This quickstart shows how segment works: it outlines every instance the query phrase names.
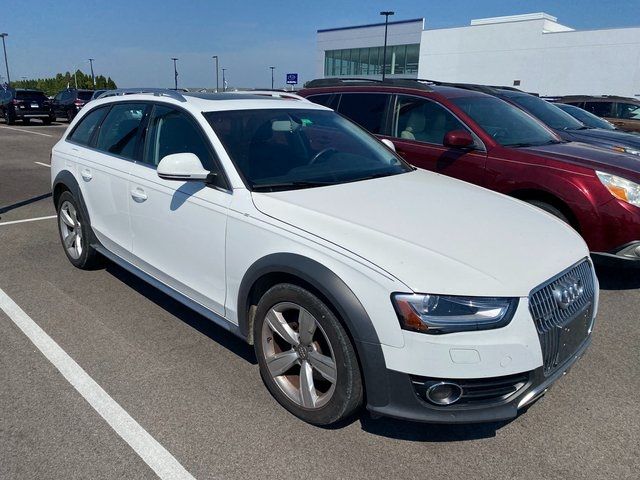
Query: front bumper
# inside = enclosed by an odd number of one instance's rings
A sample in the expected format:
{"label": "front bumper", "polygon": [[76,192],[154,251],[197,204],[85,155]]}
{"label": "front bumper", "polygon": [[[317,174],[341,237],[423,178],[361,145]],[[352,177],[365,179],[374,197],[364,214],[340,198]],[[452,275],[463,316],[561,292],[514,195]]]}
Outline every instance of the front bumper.
{"label": "front bumper", "polygon": [[519,410],[529,405],[545,393],[558,379],[566,374],[571,367],[585,352],[591,341],[591,335],[589,335],[579,349],[552,373],[545,377],[542,366],[528,373],[529,378],[527,383],[512,395],[494,403],[485,403],[477,405],[454,405],[443,407],[434,405],[421,398],[417,393],[408,374],[386,369],[378,373],[378,385],[385,385],[388,393],[386,403],[382,404],[376,403],[377,398],[368,398],[367,408],[372,414],[419,422],[452,424],[457,423],[473,423],[507,421],[516,417]]}

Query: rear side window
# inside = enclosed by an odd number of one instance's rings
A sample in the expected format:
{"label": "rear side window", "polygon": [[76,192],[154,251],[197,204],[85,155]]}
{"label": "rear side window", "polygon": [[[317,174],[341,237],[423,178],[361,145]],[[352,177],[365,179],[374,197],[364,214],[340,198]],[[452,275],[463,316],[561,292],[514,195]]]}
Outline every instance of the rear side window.
{"label": "rear side window", "polygon": [[121,103],[113,106],[103,122],[100,129],[96,146],[100,150],[129,159],[134,159],[136,142],[138,132],[147,104]]}
{"label": "rear side window", "polygon": [[77,143],[84,145],[89,145],[93,134],[108,110],[108,107],[101,107],[90,112],[83,117],[68,138]]}
{"label": "rear side window", "polygon": [[147,137],[143,162],[155,168],[165,156],[178,153],[193,153],[199,158],[204,168],[210,171],[215,170],[207,142],[200,130],[186,113],[169,107],[156,105],[153,110],[147,131]]}
{"label": "rear side window", "polygon": [[612,112],[611,113],[612,107],[612,103],[608,102],[592,102],[586,101],[583,108],[588,111],[598,116],[603,117],[610,117]]}
{"label": "rear side window", "polygon": [[374,134],[381,134],[383,129],[383,121],[385,109],[390,95],[383,94],[367,93],[350,93],[348,94],[342,94],[339,105],[338,111],[370,132]]}

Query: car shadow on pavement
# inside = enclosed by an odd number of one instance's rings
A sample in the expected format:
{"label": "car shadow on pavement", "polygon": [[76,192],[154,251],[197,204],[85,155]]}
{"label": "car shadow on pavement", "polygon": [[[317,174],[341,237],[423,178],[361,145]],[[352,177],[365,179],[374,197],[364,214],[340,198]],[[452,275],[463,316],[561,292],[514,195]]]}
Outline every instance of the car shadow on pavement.
{"label": "car shadow on pavement", "polygon": [[247,343],[203,316],[180,303],[151,285],[145,282],[121,267],[111,262],[107,262],[105,266],[106,271],[146,298],[198,331],[253,365],[257,363],[253,350]]}
{"label": "car shadow on pavement", "polygon": [[600,289],[605,290],[623,290],[640,289],[640,270],[631,268],[617,268],[605,266],[600,266],[596,265],[596,272],[600,285]]}

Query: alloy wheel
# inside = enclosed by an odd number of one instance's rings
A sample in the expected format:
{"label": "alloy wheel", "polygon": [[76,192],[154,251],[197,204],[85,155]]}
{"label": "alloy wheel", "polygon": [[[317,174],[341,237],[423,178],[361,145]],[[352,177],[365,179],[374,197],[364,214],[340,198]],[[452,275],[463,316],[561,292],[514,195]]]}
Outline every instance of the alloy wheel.
{"label": "alloy wheel", "polygon": [[317,320],[311,313],[299,305],[289,302],[281,302],[272,307],[268,312],[263,323],[261,339],[267,370],[282,392],[299,407],[311,410],[319,409],[328,403],[335,391],[337,372],[334,352],[326,334]]}
{"label": "alloy wheel", "polygon": [[75,260],[79,259],[82,254],[83,249],[82,242],[82,231],[80,221],[79,221],[76,209],[73,204],[66,200],[62,205],[59,212],[59,226],[63,243],[68,254]]}

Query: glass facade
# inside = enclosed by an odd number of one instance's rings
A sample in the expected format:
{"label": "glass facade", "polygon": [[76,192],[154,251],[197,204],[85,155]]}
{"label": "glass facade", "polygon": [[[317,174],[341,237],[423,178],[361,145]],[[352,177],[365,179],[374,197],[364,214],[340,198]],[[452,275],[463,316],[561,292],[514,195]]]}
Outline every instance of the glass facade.
{"label": "glass facade", "polygon": [[[324,75],[329,77],[338,76],[382,75],[383,47],[368,47],[325,51]],[[400,74],[418,74],[419,44],[387,46],[386,75]]]}

